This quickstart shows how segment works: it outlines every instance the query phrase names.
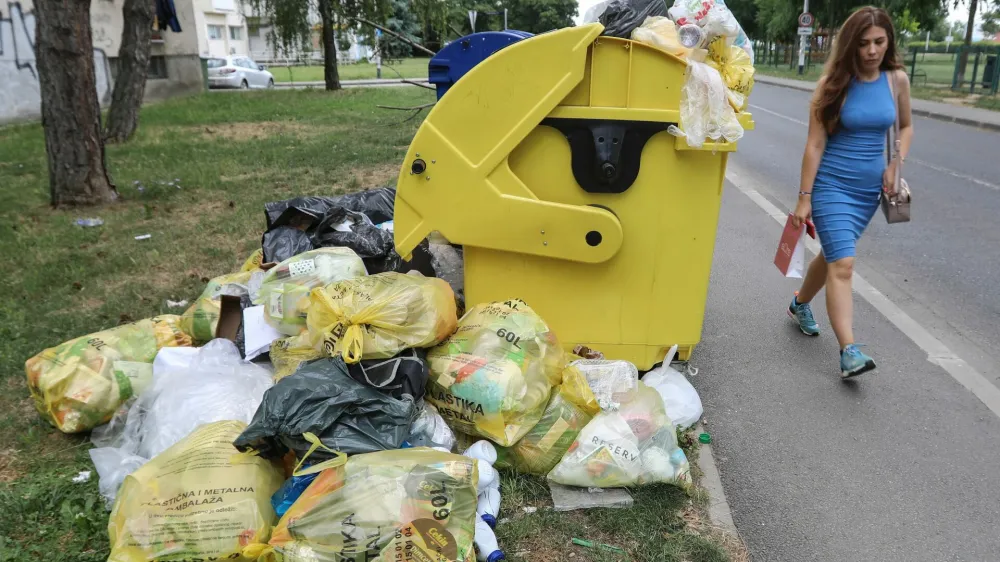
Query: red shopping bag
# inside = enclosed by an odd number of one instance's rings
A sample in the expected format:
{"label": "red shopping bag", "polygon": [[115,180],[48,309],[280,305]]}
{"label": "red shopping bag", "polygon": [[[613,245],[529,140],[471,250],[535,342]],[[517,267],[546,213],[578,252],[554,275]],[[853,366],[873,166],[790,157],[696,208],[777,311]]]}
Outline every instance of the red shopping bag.
{"label": "red shopping bag", "polygon": [[780,239],[774,263],[784,276],[788,278],[803,278],[805,265],[805,238],[806,234],[815,239],[815,229],[813,223],[809,221],[797,228],[793,225],[793,215],[789,214],[784,230]]}

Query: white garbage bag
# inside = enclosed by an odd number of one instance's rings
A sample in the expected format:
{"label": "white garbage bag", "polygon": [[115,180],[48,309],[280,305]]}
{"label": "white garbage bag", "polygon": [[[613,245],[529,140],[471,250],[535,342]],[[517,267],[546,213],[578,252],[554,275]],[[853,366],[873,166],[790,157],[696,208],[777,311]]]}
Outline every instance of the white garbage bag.
{"label": "white garbage bag", "polygon": [[661,395],[666,411],[672,422],[679,429],[686,429],[696,424],[703,414],[703,406],[700,398],[696,390],[683,374],[670,367],[670,363],[677,349],[675,345],[668,354],[661,367],[649,372],[643,377],[642,381]]}

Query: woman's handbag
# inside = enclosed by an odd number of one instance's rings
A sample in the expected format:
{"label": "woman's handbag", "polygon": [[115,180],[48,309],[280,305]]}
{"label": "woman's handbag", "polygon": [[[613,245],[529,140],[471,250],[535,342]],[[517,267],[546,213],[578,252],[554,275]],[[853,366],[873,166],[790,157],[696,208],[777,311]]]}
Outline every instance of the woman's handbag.
{"label": "woman's handbag", "polygon": [[899,159],[895,172],[894,182],[895,194],[891,196],[884,192],[881,195],[881,207],[888,223],[892,224],[910,221],[910,214],[911,194],[908,184],[902,177],[903,162],[900,158],[900,143],[899,136],[900,132],[898,103],[893,85],[894,76],[890,76],[888,80],[890,90],[896,109],[896,117],[894,121],[892,132],[887,131],[886,135],[887,151],[887,159],[890,164],[895,159]]}

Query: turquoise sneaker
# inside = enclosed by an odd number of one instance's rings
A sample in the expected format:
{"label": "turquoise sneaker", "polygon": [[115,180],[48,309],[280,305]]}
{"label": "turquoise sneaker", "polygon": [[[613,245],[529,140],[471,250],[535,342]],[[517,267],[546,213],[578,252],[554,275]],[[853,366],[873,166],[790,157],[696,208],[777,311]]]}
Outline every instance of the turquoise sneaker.
{"label": "turquoise sneaker", "polygon": [[819,327],[815,320],[809,303],[799,304],[798,305],[794,297],[788,309],[788,315],[798,323],[799,328],[805,335],[813,337],[820,335]]}
{"label": "turquoise sneaker", "polygon": [[874,370],[876,366],[873,359],[860,351],[856,345],[852,344],[844,348],[841,352],[840,362],[843,380],[849,378]]}

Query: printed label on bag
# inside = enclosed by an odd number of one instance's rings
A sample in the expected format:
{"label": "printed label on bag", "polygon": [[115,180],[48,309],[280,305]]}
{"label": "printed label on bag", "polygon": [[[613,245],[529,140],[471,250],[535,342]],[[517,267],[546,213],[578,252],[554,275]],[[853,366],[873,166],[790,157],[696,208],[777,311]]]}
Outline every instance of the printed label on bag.
{"label": "printed label on bag", "polygon": [[275,292],[270,295],[268,313],[271,318],[279,318],[283,317],[283,294],[280,292]]}
{"label": "printed label on bag", "polygon": [[537,447],[543,451],[548,452],[569,428],[569,424],[564,420],[560,418],[554,423],[549,430],[538,442]]}
{"label": "printed label on bag", "polygon": [[316,270],[315,259],[308,259],[288,264],[288,269],[289,273],[289,277],[293,278],[299,276],[309,274]]}

